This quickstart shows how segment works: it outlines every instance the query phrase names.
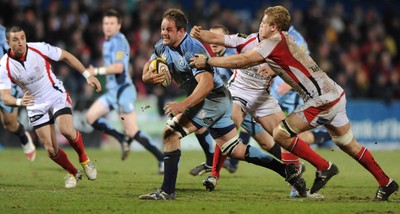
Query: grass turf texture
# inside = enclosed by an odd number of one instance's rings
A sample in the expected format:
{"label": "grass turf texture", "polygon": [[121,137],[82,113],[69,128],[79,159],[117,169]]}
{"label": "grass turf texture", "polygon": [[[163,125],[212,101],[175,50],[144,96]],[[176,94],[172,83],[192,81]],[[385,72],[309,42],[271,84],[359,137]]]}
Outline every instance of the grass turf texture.
{"label": "grass turf texture", "polygon": [[[194,177],[189,174],[189,170],[204,160],[204,156],[201,151],[183,151],[181,159],[177,185],[177,201],[143,201],[138,199],[139,195],[150,192],[160,187],[163,177],[157,174],[157,160],[147,152],[132,152],[126,161],[120,161],[120,151],[105,151],[94,149],[87,149],[87,153],[96,164],[98,171],[98,177],[96,181],[90,181],[84,176],[75,189],[64,189],[64,177],[67,173],[49,159],[42,147],[38,152],[35,162],[31,163],[26,160],[21,149],[6,149],[0,152],[0,213],[157,213],[259,213],[263,212],[296,213],[400,213],[400,194],[392,195],[389,202],[383,202],[379,203],[371,201],[377,189],[377,184],[372,176],[357,163],[341,151],[319,150],[320,154],[332,161],[339,167],[340,173],[329,182],[327,187],[320,191],[326,198],[322,200],[305,198],[297,199],[288,198],[290,187],[275,172],[243,162],[240,163],[238,171],[232,175],[223,169],[220,180],[214,192],[207,192],[200,183],[207,175]],[[373,151],[375,158],[387,173],[398,182],[400,181],[400,170],[399,163],[400,151],[387,152],[379,151]],[[307,169],[304,176],[311,187],[316,169],[307,164]],[[71,161],[83,171],[77,160],[77,156],[73,150],[65,149]]]}

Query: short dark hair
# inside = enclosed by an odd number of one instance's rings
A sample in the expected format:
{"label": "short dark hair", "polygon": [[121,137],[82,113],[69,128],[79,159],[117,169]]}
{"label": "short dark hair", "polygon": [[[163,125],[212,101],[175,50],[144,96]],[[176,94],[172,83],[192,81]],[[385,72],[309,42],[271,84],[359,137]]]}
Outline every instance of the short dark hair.
{"label": "short dark hair", "polygon": [[24,31],[21,27],[17,26],[11,26],[13,27],[7,28],[6,33],[6,39],[9,40],[11,35],[10,34],[12,33]]}
{"label": "short dark hair", "polygon": [[117,10],[112,9],[108,10],[108,11],[104,13],[103,17],[116,17],[119,24],[123,23],[122,22],[122,16]]}
{"label": "short dark hair", "polygon": [[186,31],[186,28],[188,24],[188,20],[184,13],[179,9],[173,8],[171,8],[164,12],[162,19],[169,19],[174,21],[178,31],[179,30],[182,28]]}
{"label": "short dark hair", "polygon": [[215,25],[210,28],[211,29],[221,29],[227,36],[229,33],[229,31],[227,27],[223,25]]}

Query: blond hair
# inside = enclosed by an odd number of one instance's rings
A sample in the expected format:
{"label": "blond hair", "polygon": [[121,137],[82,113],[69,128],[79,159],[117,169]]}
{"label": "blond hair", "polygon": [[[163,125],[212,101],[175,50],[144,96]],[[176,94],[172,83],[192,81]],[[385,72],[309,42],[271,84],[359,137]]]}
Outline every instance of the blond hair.
{"label": "blond hair", "polygon": [[281,31],[288,31],[290,26],[290,19],[291,19],[290,15],[288,11],[285,7],[281,6],[275,6],[273,7],[269,7],[264,11],[264,15],[267,15],[268,17],[268,23],[271,25],[276,24],[278,29]]}

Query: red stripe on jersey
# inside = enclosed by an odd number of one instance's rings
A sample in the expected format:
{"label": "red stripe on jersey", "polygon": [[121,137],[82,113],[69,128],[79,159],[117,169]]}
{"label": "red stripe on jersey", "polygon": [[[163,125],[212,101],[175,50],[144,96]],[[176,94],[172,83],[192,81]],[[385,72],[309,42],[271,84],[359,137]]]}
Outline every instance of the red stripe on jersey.
{"label": "red stripe on jersey", "polygon": [[337,103],[338,103],[344,94],[344,92],[343,91],[339,98],[327,104],[320,106],[316,107],[312,106],[304,110],[304,114],[308,122],[311,123],[319,114],[320,113],[329,109]]}
{"label": "red stripe on jersey", "polygon": [[51,64],[49,62],[49,58],[43,54],[38,50],[34,48],[30,47],[27,47],[31,50],[37,53],[44,58],[44,59],[46,63],[46,69],[48,77],[52,85],[54,85],[54,81],[51,76],[50,74],[51,68]]}
{"label": "red stripe on jersey", "polygon": [[296,83],[299,83],[299,80],[297,78],[289,68],[289,65],[296,68],[302,72],[302,73],[310,79],[311,75],[305,67],[292,55],[286,42],[286,39],[284,35],[283,35],[281,31],[280,34],[282,39],[272,51],[269,56],[266,57],[269,58],[276,62]]}
{"label": "red stripe on jersey", "polygon": [[237,51],[237,52],[241,53],[243,48],[250,43],[256,39],[258,38],[256,37],[254,37],[250,39],[246,42],[240,45],[239,45],[236,47]]}
{"label": "red stripe on jersey", "polygon": [[71,100],[70,95],[68,91],[65,92],[67,93],[66,100],[67,102],[72,105],[72,98]]}
{"label": "red stripe on jersey", "polygon": [[9,65],[9,55],[7,58],[6,67],[8,75],[8,76],[13,83],[15,84],[15,83],[11,75],[11,71]]}
{"label": "red stripe on jersey", "polygon": [[201,42],[207,51],[210,55],[212,57],[216,56],[215,55],[212,50],[210,44],[203,42]]}

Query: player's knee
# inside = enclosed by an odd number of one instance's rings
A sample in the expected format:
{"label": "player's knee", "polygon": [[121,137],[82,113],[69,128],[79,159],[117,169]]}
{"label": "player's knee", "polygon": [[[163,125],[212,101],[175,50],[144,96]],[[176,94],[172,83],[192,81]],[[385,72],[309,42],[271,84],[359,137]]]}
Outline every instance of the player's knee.
{"label": "player's knee", "polygon": [[73,128],[62,128],[61,130],[60,128],[60,132],[68,141],[72,141],[75,140],[76,136],[76,130]]}
{"label": "player's knee", "polygon": [[167,122],[167,126],[163,133],[163,138],[166,137],[170,137],[174,135],[176,135],[180,138],[182,138],[189,134],[189,130],[185,128],[185,127],[181,125],[176,117],[172,117],[174,118],[168,120]]}
{"label": "player's knee", "polygon": [[339,145],[339,147],[348,145],[353,139],[354,137],[351,129],[349,129],[344,135],[338,136],[332,136],[332,140],[338,147]]}
{"label": "player's knee", "polygon": [[293,128],[289,126],[287,122],[284,120],[282,120],[278,125],[278,126],[274,128],[273,132],[273,136],[274,140],[279,142],[279,141],[290,138],[294,137],[297,135]]}
{"label": "player's knee", "polygon": [[236,135],[235,137],[231,139],[226,142],[221,146],[221,150],[222,154],[228,156],[232,156],[233,153],[233,156],[237,156],[237,153],[234,153],[236,148],[237,148],[240,142],[239,138]]}
{"label": "player's knee", "polygon": [[162,138],[164,143],[167,142],[174,141],[175,139],[179,140],[180,136],[176,133],[176,131],[167,126],[163,131],[162,134]]}

